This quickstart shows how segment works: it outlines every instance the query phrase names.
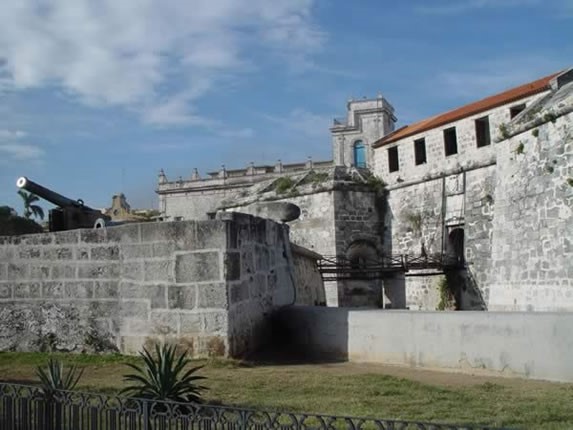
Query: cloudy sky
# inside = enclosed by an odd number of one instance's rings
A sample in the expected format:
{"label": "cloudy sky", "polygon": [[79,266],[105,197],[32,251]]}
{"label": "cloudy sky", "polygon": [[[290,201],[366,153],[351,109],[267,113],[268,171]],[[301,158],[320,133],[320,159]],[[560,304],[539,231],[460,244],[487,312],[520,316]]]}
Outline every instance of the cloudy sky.
{"label": "cloudy sky", "polygon": [[169,178],[188,177],[195,166],[204,173],[221,167],[240,168],[252,161],[257,163],[292,162],[312,157],[316,160],[330,159],[329,126],[333,117],[344,115],[346,99],[382,94],[394,105],[400,124],[406,124],[573,65],[573,0],[286,0],[3,0],[0,15],[0,202],[21,209],[14,183],[22,174],[95,207],[109,206],[113,194],[123,190],[134,207],[150,207],[158,205],[154,190],[159,169],[164,168]]}

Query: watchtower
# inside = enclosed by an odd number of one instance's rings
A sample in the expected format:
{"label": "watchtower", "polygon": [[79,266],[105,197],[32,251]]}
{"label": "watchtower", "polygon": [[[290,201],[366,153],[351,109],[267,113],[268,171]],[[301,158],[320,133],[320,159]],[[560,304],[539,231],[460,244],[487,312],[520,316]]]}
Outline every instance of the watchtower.
{"label": "watchtower", "polygon": [[354,166],[360,168],[371,168],[373,163],[373,150],[370,145],[394,130],[396,119],[393,106],[380,94],[376,98],[357,100],[350,99],[347,103],[347,114],[345,118],[335,118],[331,130],[332,137],[333,159],[335,165]]}

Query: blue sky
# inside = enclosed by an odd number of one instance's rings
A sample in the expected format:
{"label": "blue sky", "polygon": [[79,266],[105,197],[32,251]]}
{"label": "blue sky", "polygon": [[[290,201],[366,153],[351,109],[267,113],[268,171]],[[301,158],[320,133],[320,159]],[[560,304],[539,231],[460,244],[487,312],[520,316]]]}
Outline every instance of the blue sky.
{"label": "blue sky", "polygon": [[229,168],[244,168],[249,162],[268,163],[331,158],[329,126],[333,117],[344,115],[346,99],[382,94],[394,105],[399,122],[403,125],[573,65],[573,0],[409,0],[400,2],[381,0],[60,0],[6,0],[0,15],[0,202],[22,210],[14,182],[23,174],[72,198],[83,198],[91,207],[109,207],[112,195],[123,190],[134,207],[155,207],[158,201],[154,192],[159,168],[164,168],[169,178],[188,177],[195,166],[204,174],[225,164]]}

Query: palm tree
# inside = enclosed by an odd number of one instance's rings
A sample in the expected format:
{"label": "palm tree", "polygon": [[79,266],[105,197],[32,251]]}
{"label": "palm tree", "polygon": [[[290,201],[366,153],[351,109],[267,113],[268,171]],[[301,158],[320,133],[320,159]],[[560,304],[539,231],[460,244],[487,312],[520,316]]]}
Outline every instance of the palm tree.
{"label": "palm tree", "polygon": [[39,197],[32,193],[28,193],[22,190],[19,190],[18,193],[22,198],[24,203],[24,217],[29,220],[31,216],[38,217],[42,220],[44,219],[44,213],[43,209],[39,206],[32,203],[39,201]]}

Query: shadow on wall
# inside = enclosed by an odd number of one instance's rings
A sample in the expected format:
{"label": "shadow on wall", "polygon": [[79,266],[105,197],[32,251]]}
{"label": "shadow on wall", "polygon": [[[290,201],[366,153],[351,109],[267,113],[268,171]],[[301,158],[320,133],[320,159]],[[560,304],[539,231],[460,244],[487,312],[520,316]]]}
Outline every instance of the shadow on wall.
{"label": "shadow on wall", "polygon": [[[348,361],[348,335],[349,331],[348,320],[348,310],[341,308],[311,307],[306,308],[319,310],[319,314],[323,311],[330,317],[328,325],[323,326],[324,333],[318,333],[312,328],[316,323],[315,316],[310,313],[306,314],[302,313],[298,318],[292,319],[292,310],[299,307],[284,307],[273,314],[271,318],[271,339],[265,348],[249,358],[260,364],[291,364],[314,363],[332,363]],[[321,338],[319,343],[317,335]]]}

